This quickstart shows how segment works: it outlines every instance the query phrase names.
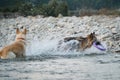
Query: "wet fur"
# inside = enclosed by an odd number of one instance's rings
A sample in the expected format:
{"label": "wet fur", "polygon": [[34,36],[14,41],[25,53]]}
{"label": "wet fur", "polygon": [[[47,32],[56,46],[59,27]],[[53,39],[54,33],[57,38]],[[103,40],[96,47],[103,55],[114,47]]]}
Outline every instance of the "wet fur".
{"label": "wet fur", "polygon": [[64,41],[65,43],[70,41],[73,40],[77,40],[79,42],[78,46],[77,51],[82,50],[84,50],[91,47],[94,41],[97,41],[97,39],[95,35],[95,32],[92,33],[91,32],[88,36],[87,34],[87,37],[81,37],[83,36],[77,37],[68,37],[64,38]]}
{"label": "wet fur", "polygon": [[26,42],[25,44],[26,34],[27,30],[25,28],[24,31],[20,32],[18,28],[16,30],[16,37],[15,41],[11,44],[6,46],[0,50],[0,58],[5,59],[6,59],[10,52],[11,54],[11,52],[14,53],[17,58],[20,57],[25,57],[25,46]]}

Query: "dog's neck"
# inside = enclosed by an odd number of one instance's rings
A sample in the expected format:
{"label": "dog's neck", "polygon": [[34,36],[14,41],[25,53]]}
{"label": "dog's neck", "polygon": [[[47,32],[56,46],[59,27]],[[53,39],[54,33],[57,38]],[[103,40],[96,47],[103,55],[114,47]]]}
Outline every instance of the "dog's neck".
{"label": "dog's neck", "polygon": [[25,46],[26,44],[26,42],[25,38],[16,38],[15,42],[19,42],[24,44]]}
{"label": "dog's neck", "polygon": [[25,40],[25,38],[16,38],[16,40]]}
{"label": "dog's neck", "polygon": [[25,38],[21,38],[23,37],[20,38],[16,38],[15,42],[16,41],[20,41],[25,42]]}

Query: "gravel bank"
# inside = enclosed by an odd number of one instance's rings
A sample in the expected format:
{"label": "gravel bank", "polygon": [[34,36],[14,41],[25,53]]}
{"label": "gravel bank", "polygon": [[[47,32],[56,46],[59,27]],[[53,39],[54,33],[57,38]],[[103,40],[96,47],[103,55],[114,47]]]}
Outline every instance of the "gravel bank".
{"label": "gravel bank", "polygon": [[43,18],[42,16],[38,16],[32,17],[33,16],[24,17],[20,17],[8,19],[1,19],[0,22],[0,42],[1,40],[0,47],[1,47],[14,41],[15,35],[15,30],[18,26],[20,28],[22,27],[26,27],[28,30],[28,34],[27,39],[29,43],[33,38],[38,38],[40,41],[45,39],[49,40],[58,38],[61,39],[65,37],[72,36],[85,36],[90,33],[92,32],[96,32],[97,36],[100,41],[105,42],[108,48],[108,51],[112,52],[116,52],[120,53],[120,17],[110,16],[105,16],[101,15],[103,16],[93,16],[87,17],[89,16],[79,17],[74,17],[76,16],[70,17],[62,17],[58,18],[52,17],[47,17]]}

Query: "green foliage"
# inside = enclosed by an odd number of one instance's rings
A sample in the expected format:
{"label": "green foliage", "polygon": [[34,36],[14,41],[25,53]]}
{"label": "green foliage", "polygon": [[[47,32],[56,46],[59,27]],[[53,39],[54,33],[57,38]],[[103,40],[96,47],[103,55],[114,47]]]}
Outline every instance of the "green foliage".
{"label": "green foliage", "polygon": [[67,16],[68,14],[68,10],[71,11],[76,11],[82,9],[88,10],[91,9],[99,10],[102,9],[107,9],[111,10],[112,8],[112,10],[120,8],[120,0],[0,0],[0,12],[18,12],[26,16],[29,15],[38,15],[53,16],[58,16],[58,14],[62,14],[63,16]]}
{"label": "green foliage", "polygon": [[57,7],[56,5],[55,14],[57,16],[59,15],[57,14],[62,14],[63,16],[67,16],[68,14],[68,7],[67,2],[61,2]]}
{"label": "green foliage", "polygon": [[49,15],[53,16],[57,16],[56,12],[55,14],[56,9],[59,4],[58,4],[57,0],[52,0],[50,1],[49,1],[48,5],[49,9],[48,13],[49,12],[48,16],[51,16]]}
{"label": "green foliage", "polygon": [[47,16],[55,16],[55,17],[59,15],[57,14],[63,14],[61,15],[67,16],[68,14],[68,7],[67,3],[62,1],[63,2],[59,2],[56,0],[51,0],[51,2],[50,0],[48,4],[43,4],[41,8],[41,14]]}
{"label": "green foliage", "polygon": [[47,4],[43,4],[40,9],[42,11],[40,13],[42,14],[40,15],[49,16],[50,12],[50,9]]}
{"label": "green foliage", "polygon": [[34,6],[30,3],[24,3],[26,4],[22,4],[19,8],[19,12],[25,15],[26,17],[28,15],[32,15],[33,7]]}
{"label": "green foliage", "polygon": [[71,10],[76,10],[77,8],[82,9],[82,8],[93,9],[99,9],[104,8],[111,9],[120,8],[120,0],[66,0],[68,3],[70,11]]}
{"label": "green foliage", "polygon": [[59,15],[57,14],[63,14],[61,15],[67,16],[68,14],[68,7],[67,2],[63,1],[53,0],[51,0],[47,3],[49,4],[44,4],[40,5],[42,4],[38,5],[34,5],[33,3],[29,2],[22,2],[20,3],[16,2],[17,6],[12,7],[8,8],[10,7],[4,8],[3,11],[1,7],[0,10],[0,11],[5,12],[18,12],[24,15],[24,16],[33,15],[33,16],[38,15],[51,16],[55,16],[55,17]]}
{"label": "green foliage", "polygon": [[19,8],[21,5],[22,4],[24,3],[24,0],[0,0],[0,12],[18,12]]}

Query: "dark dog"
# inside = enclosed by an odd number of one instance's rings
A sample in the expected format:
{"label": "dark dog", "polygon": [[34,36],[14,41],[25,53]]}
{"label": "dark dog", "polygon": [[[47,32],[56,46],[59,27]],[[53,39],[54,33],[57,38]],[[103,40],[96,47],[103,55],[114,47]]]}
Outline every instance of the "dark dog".
{"label": "dark dog", "polygon": [[[97,39],[95,35],[95,32],[92,33],[91,32],[88,36],[87,34],[87,37],[81,37],[83,36],[77,37],[68,37],[64,38],[64,39],[63,43],[60,41],[58,49],[59,47],[60,49],[60,46],[64,43],[66,43],[65,47],[64,45],[64,50],[71,49],[69,50],[76,49],[78,51],[82,50],[82,51],[86,49],[91,47],[93,43],[93,42],[97,41]],[[71,44],[71,42],[72,42],[72,43]]]}

